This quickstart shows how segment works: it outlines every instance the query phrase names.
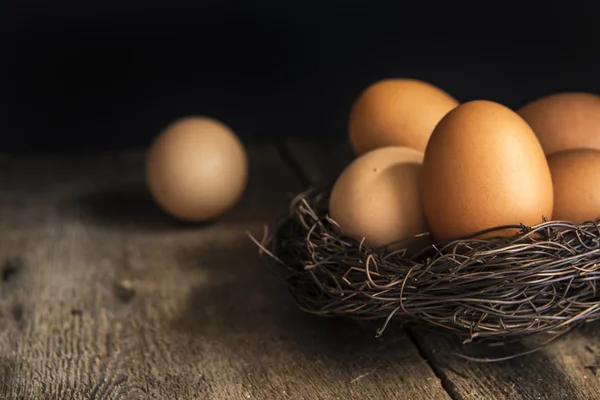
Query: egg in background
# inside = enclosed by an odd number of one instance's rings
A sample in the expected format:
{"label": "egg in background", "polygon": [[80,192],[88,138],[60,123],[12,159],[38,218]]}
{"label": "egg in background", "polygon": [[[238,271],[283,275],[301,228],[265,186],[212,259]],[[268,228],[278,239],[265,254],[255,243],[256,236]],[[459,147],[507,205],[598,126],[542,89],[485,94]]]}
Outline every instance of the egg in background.
{"label": "egg in background", "polygon": [[560,151],[579,148],[591,148],[600,150],[600,96],[582,92],[565,92],[546,96],[531,102],[521,108],[517,112],[532,128],[536,134],[546,154],[550,155]]}
{"label": "egg in background", "polygon": [[381,80],[367,87],[358,97],[353,104],[350,112],[349,123],[349,139],[355,155],[359,156],[367,152],[381,147],[400,146],[412,148],[424,152],[426,145],[435,126],[445,114],[458,105],[458,101],[443,90],[429,83],[414,79],[398,79]]}
{"label": "egg in background", "polygon": [[594,221],[600,217],[600,151],[591,149],[573,149],[552,154],[548,157],[548,161],[553,181],[554,193],[554,219],[582,223],[589,221]]}
{"label": "egg in background", "polygon": [[423,153],[410,148],[400,147],[385,147],[368,152],[357,158],[342,171],[332,189],[329,201],[329,215],[340,227],[343,235],[358,240],[365,239],[365,244],[374,249],[401,240],[396,246],[389,246],[393,251],[400,248],[419,249],[423,247],[424,241],[423,237],[416,239],[411,236],[428,232],[422,209],[419,188],[419,176],[423,157]]}
{"label": "egg in background", "polygon": [[167,126],[155,139],[148,150],[146,162],[146,181],[151,194],[158,205],[169,214],[183,221],[196,222],[212,220],[219,217],[235,205],[241,197],[246,187],[248,175],[248,160],[244,146],[232,130],[220,121],[206,117],[187,117],[178,120]]}
{"label": "egg in background", "polygon": [[[517,113],[502,105],[491,101],[477,100],[461,104],[445,116],[435,128],[424,155],[421,180],[421,189],[424,213],[432,234],[439,241],[462,238],[498,226],[523,224],[530,225],[542,222],[543,218],[552,219],[553,193],[551,174],[542,147],[529,125]],[[507,229],[502,231],[483,234],[478,238],[513,235],[518,229]]]}

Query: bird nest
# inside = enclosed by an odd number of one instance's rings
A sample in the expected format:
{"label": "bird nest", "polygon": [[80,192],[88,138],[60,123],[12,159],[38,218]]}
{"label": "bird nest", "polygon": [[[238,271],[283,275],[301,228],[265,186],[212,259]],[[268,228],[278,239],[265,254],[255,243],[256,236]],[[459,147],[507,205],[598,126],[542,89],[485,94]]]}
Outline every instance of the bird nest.
{"label": "bird nest", "polygon": [[[289,211],[260,242],[255,240],[262,251],[280,263],[295,303],[306,312],[323,316],[337,316],[381,320],[380,336],[391,320],[419,323],[457,335],[467,342],[491,339],[503,342],[521,339],[534,334],[545,333],[555,338],[577,325],[600,317],[600,295],[597,290],[600,274],[600,221],[577,224],[561,221],[547,221],[534,226],[516,226],[518,233],[510,237],[499,237],[483,240],[472,237],[429,245],[411,256],[404,250],[371,249],[362,242],[341,235],[339,227],[327,214],[329,187],[314,187],[296,197],[291,203]],[[504,226],[486,232],[509,228]]]}

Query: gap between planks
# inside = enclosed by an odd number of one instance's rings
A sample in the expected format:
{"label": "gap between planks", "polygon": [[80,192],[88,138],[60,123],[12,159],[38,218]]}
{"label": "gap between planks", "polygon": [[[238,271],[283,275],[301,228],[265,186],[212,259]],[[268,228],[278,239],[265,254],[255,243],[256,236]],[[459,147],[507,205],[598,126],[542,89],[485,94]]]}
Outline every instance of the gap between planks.
{"label": "gap between planks", "polygon": [[[327,157],[323,157],[323,153],[317,153],[313,159],[317,164],[308,167],[300,161],[307,154],[302,154],[302,150],[298,151],[298,149],[303,147],[306,152],[306,146],[313,149],[319,143],[310,142],[302,144],[301,142],[289,142],[283,145],[278,146],[278,150],[283,160],[289,167],[292,171],[303,183],[307,188],[311,183],[332,181],[341,171],[351,156],[351,149],[346,144],[339,141],[328,141],[323,144],[324,149],[332,149],[334,154],[331,158]],[[458,397],[447,379],[436,366],[431,364],[429,359],[414,336],[413,332],[409,329],[405,328],[401,328],[412,343],[420,357],[427,363],[431,372],[440,382],[441,386],[452,399],[457,399]]]}

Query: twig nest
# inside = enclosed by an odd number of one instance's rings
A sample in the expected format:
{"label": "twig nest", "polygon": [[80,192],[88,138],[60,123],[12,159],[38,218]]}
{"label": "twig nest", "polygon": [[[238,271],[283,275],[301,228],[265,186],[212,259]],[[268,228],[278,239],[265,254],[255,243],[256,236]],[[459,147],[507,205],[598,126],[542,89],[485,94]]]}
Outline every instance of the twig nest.
{"label": "twig nest", "polygon": [[600,279],[600,220],[578,224],[561,221],[550,221],[531,226],[496,227],[488,232],[514,228],[519,232],[509,237],[488,237],[484,239],[463,239],[428,245],[412,257],[402,250],[372,249],[359,241],[341,236],[335,222],[327,216],[327,206],[330,187],[317,187],[299,195],[291,204],[289,213],[263,242],[261,248],[284,266],[284,274],[295,302],[303,310],[312,314],[382,320],[382,331],[390,319],[423,324],[460,336],[466,341],[491,339],[505,341],[520,339],[533,334],[543,333],[557,337],[576,325],[600,317],[600,294],[596,288]]}

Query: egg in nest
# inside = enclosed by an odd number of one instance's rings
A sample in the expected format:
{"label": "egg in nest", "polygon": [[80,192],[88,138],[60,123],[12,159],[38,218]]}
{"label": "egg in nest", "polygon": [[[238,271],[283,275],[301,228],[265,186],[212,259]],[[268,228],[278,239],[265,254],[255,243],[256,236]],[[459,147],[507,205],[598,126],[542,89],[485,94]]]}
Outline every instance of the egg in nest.
{"label": "egg in nest", "polygon": [[381,80],[367,87],[358,97],[353,104],[350,112],[349,123],[349,136],[351,145],[355,155],[359,156],[367,152],[381,147],[396,146],[408,147],[423,152],[435,126],[445,114],[458,105],[458,101],[453,97],[441,89],[429,83],[414,79],[402,79],[398,78]]}
{"label": "egg in nest", "polygon": [[576,223],[583,223],[587,221],[594,221],[600,217],[600,151],[592,149],[573,149],[555,153],[548,157],[548,161],[553,181],[554,195],[554,219],[569,221]]}
{"label": "egg in nest", "polygon": [[[544,218],[551,219],[553,210],[553,188],[549,167],[541,146],[530,126],[517,113],[502,105],[491,101],[477,100],[461,104],[446,115],[435,128],[425,152],[422,170],[421,185],[424,212],[433,236],[439,241],[466,237],[497,226],[541,223]],[[500,235],[512,235],[519,229],[507,229],[479,235],[480,239]]]}
{"label": "egg in nest", "polygon": [[423,235],[417,239],[412,236],[428,232],[422,209],[419,188],[419,177],[423,156],[419,151],[404,147],[384,147],[366,153],[356,159],[343,170],[333,186],[329,201],[329,215],[339,226],[343,235],[364,241],[370,248],[378,248],[396,242],[389,248],[395,250],[399,248],[417,249],[422,247],[424,239]]}
{"label": "egg in nest", "polygon": [[600,96],[583,92],[565,92],[546,96],[531,102],[521,108],[517,112],[532,128],[536,134],[546,154],[550,155],[562,151],[581,148],[589,148],[600,150]]}

